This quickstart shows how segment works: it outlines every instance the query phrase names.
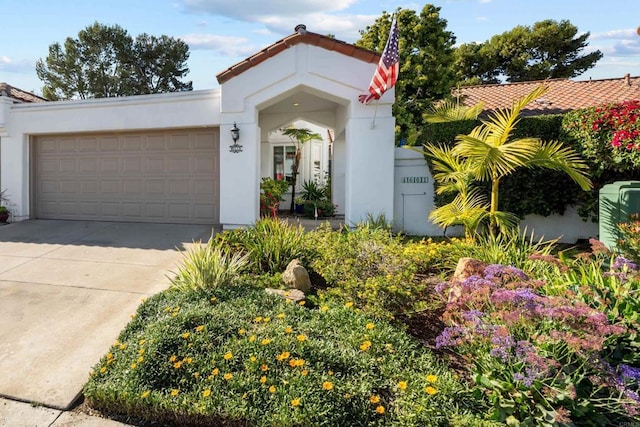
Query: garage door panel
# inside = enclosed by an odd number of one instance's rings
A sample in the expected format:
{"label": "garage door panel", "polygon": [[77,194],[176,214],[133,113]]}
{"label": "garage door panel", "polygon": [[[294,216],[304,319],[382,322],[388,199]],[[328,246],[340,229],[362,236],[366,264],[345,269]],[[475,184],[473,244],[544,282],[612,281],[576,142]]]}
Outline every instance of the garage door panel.
{"label": "garage door panel", "polygon": [[169,167],[169,171],[172,173],[188,174],[190,171],[190,158],[187,156],[176,156],[170,158]]}
{"label": "garage door panel", "polygon": [[219,142],[217,129],[194,129],[165,132],[134,133],[118,135],[110,134],[46,136],[34,138],[34,211],[36,217],[42,218],[194,223],[217,224],[219,208]]}
{"label": "garage door panel", "polygon": [[141,136],[132,136],[128,137],[124,137],[123,140],[123,150],[126,151],[134,151],[139,152],[141,151],[143,147],[143,143],[142,138]]}
{"label": "garage door panel", "polygon": [[145,172],[152,173],[163,174],[165,171],[165,159],[162,157],[150,157],[145,159]]}
{"label": "garage door panel", "polygon": [[59,143],[58,148],[58,152],[63,153],[72,153],[78,151],[77,146],[77,141],[74,139],[62,139]]}
{"label": "garage door panel", "polygon": [[116,152],[120,151],[119,148],[119,139],[116,137],[102,137],[104,138],[100,138],[100,151],[104,153],[112,152]]}
{"label": "garage door panel", "polygon": [[[79,161],[79,172],[86,174],[98,174],[98,159],[94,158],[81,158]],[[65,173],[76,173],[76,168],[71,169],[72,161],[75,165],[75,160],[71,159],[64,160],[70,164],[65,168]]]}
{"label": "garage door panel", "polygon": [[82,216],[94,218],[98,216],[99,212],[99,204],[96,202],[83,202],[81,203],[80,204],[80,212]]}
{"label": "garage door panel", "polygon": [[90,153],[94,153],[98,152],[98,140],[95,138],[87,138],[85,139],[84,139],[83,143],[78,146],[78,150],[79,152]]}
{"label": "garage door panel", "polygon": [[189,143],[189,135],[173,135],[169,140],[167,146],[168,150],[178,151],[182,151],[190,148]]}

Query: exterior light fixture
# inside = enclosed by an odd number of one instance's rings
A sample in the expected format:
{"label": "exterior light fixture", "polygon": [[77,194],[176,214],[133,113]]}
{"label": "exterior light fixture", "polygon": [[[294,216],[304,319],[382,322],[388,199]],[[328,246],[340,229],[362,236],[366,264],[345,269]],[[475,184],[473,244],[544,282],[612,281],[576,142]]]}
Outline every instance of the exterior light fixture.
{"label": "exterior light fixture", "polygon": [[230,152],[234,153],[238,153],[243,151],[243,146],[237,143],[239,139],[240,130],[239,129],[236,124],[236,122],[234,122],[234,124],[230,131],[233,142],[233,143],[230,147]]}

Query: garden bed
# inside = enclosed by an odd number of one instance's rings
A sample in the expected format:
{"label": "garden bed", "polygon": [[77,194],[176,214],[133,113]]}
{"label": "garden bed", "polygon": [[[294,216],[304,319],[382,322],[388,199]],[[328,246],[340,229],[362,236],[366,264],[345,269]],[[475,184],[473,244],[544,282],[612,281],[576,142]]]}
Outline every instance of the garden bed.
{"label": "garden bed", "polygon": [[[462,240],[430,241],[403,240],[383,228],[363,225],[352,231],[335,231],[326,226],[309,233],[279,220],[267,219],[250,229],[221,233],[201,250],[189,254],[172,287],[142,303],[134,318],[98,364],[84,390],[88,404],[92,409],[147,425],[387,425],[518,425],[608,425],[637,421],[640,366],[638,329],[639,282],[630,263],[618,261],[610,272],[600,268],[609,254],[586,254],[570,259],[552,252],[554,245],[516,236],[473,242]],[[281,273],[292,258],[299,258],[310,270],[313,287],[301,304],[265,292],[263,288],[281,286]],[[466,255],[485,261],[486,268],[456,282],[447,282],[459,258]],[[449,288],[463,287],[462,296],[452,299]]]}

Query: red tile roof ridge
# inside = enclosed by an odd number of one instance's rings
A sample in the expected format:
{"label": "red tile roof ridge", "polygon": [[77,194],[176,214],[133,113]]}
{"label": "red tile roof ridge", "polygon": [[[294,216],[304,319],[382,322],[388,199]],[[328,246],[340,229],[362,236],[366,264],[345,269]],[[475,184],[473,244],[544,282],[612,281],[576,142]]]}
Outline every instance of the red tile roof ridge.
{"label": "red tile roof ridge", "polygon": [[237,63],[216,75],[219,85],[238,75],[269,58],[273,57],[282,51],[297,44],[304,43],[320,47],[324,49],[336,51],[347,56],[351,56],[363,61],[373,63],[378,63],[380,59],[380,54],[358,46],[327,36],[307,31],[303,25],[298,25],[294,33],[285,37],[266,47],[260,51]]}
{"label": "red tile roof ridge", "polygon": [[548,86],[548,92],[523,110],[523,114],[561,114],[573,110],[640,98],[640,76],[632,77],[628,74],[620,78],[592,79],[588,80],[554,79],[497,84],[465,86],[457,87],[452,90],[452,94],[462,98],[462,104],[467,106],[476,105],[479,101],[484,103],[485,113],[499,109],[511,107],[513,102],[525,94],[535,86],[542,85]]}

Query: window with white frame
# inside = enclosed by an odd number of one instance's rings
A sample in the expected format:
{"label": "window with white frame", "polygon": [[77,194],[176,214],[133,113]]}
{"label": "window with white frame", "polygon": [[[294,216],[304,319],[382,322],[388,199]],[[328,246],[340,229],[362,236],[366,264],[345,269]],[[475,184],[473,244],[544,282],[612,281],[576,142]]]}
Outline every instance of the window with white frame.
{"label": "window with white frame", "polygon": [[288,182],[292,182],[292,166],[294,162],[296,151],[295,145],[277,145],[273,147],[273,180],[285,180]]}

